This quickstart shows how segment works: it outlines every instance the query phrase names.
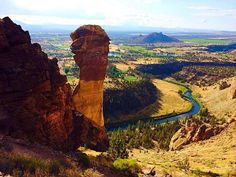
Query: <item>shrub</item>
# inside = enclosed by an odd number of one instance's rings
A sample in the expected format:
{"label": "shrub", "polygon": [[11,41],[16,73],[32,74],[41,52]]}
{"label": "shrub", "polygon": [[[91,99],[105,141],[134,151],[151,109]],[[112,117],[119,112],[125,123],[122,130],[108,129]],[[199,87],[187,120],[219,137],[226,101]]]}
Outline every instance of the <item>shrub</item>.
{"label": "shrub", "polygon": [[200,116],[205,116],[203,117],[209,116],[209,112],[207,108],[202,108],[199,113]]}
{"label": "shrub", "polygon": [[115,169],[123,172],[127,172],[133,174],[137,174],[140,170],[140,168],[136,161],[137,160],[127,159],[122,159],[118,158],[118,159],[114,161],[113,165]]}
{"label": "shrub", "polygon": [[65,66],[64,71],[67,76],[68,72],[69,74],[70,68],[66,67]]}
{"label": "shrub", "polygon": [[190,168],[189,160],[190,159],[186,158],[182,161],[179,161],[177,164],[179,168],[185,171],[186,174],[188,172]]}
{"label": "shrub", "polygon": [[81,164],[85,167],[89,167],[90,163],[90,160],[88,156],[84,153],[80,153],[78,156],[78,159]]}
{"label": "shrub", "polygon": [[7,158],[3,161],[0,161],[0,171],[1,171],[7,174],[15,174],[12,176],[38,176],[39,172],[41,174],[46,174],[42,176],[48,176],[53,175],[57,176],[60,172],[64,168],[60,162],[55,160],[54,161],[50,161],[36,158],[17,155],[11,155],[11,156]]}
{"label": "shrub", "polygon": [[36,169],[45,169],[46,167],[45,163],[41,160],[35,158],[29,157],[19,156],[14,156],[12,159],[8,159],[0,165],[1,171],[8,173],[12,173],[14,169],[16,169],[23,173],[24,171],[28,171],[33,174],[34,172],[35,174]]}

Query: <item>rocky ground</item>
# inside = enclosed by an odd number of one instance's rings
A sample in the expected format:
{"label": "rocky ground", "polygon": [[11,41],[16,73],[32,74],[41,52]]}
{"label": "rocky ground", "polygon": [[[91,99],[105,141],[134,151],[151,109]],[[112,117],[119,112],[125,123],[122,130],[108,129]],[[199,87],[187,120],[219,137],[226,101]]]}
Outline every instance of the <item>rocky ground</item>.
{"label": "rocky ground", "polygon": [[159,151],[158,149],[146,150],[134,150],[130,153],[131,157],[138,160],[141,165],[151,168],[155,167],[157,173],[161,174],[166,173],[170,174],[175,177],[194,176],[212,176],[216,175],[229,176],[235,176],[236,174],[236,124],[234,121],[229,127],[224,130],[219,134],[210,138],[210,139],[193,143],[186,145],[183,149],[174,151]]}

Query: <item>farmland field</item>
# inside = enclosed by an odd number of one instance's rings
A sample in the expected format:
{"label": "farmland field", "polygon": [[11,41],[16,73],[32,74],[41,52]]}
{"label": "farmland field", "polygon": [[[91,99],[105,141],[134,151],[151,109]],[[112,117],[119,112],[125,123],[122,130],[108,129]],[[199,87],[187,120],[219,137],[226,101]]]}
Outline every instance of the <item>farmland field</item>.
{"label": "farmland field", "polygon": [[232,43],[232,41],[227,39],[212,39],[196,38],[190,38],[186,39],[178,39],[184,42],[189,43],[201,45],[224,45]]}

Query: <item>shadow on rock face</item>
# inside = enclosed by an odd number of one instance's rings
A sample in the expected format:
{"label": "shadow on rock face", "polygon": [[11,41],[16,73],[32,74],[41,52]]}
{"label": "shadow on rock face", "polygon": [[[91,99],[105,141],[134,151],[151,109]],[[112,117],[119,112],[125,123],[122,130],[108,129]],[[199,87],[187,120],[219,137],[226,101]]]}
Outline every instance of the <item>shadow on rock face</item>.
{"label": "shadow on rock face", "polygon": [[[85,87],[79,88],[80,97],[84,95],[85,99],[79,99],[80,103],[84,109],[78,109],[77,104],[75,104],[76,110],[82,113],[87,118],[81,117],[79,118],[75,115],[73,103],[75,103],[74,98],[72,103],[72,95],[70,87],[67,83],[66,76],[61,75],[57,63],[57,59],[49,59],[45,53],[41,49],[40,44],[32,44],[28,32],[22,30],[20,26],[12,22],[10,18],[7,17],[0,20],[0,117],[0,128],[4,127],[4,135],[20,138],[26,138],[33,142],[37,142],[61,150],[74,150],[80,145],[86,143],[95,148],[104,144],[104,150],[108,147],[108,142],[104,126],[100,126],[103,120],[102,105],[99,101],[103,99],[100,91],[102,90],[103,80],[97,80],[100,84],[100,88],[94,83],[86,87],[86,79],[85,80]],[[84,55],[81,58],[82,78],[90,78],[93,83],[94,68],[100,68],[94,73],[102,72],[101,76],[106,77],[103,71],[106,66],[109,40],[107,39],[106,46],[99,47],[99,43],[104,44],[105,38],[99,39],[100,33],[92,40],[97,47],[83,51]],[[91,44],[88,39],[92,37],[82,35],[87,33],[83,32],[78,34],[86,41],[82,43],[82,48],[85,44]],[[96,102],[88,99],[86,89],[91,93],[95,93],[93,98]],[[102,53],[97,59],[92,51],[94,51]],[[91,112],[83,112],[87,106]],[[95,57],[96,63],[92,62]],[[103,48],[106,52],[99,50]],[[96,29],[101,28],[96,25]],[[99,123],[95,121],[99,118]],[[80,86],[84,86],[83,82]]]}

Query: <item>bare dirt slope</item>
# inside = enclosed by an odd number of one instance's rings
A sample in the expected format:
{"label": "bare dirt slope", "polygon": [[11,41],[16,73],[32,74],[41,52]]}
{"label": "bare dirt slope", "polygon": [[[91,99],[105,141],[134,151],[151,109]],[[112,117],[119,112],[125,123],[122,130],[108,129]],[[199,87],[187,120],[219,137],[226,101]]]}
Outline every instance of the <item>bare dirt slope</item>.
{"label": "bare dirt slope", "polygon": [[[148,152],[137,150],[133,150],[130,157],[137,159],[141,164],[145,166],[154,167],[160,173],[168,173],[174,176],[202,176],[199,174],[213,173],[218,174],[224,176],[231,176],[236,175],[236,124],[234,121],[230,126],[221,133],[207,140],[198,142],[199,143],[193,143],[184,147],[182,150],[176,151],[164,151],[158,152],[158,150],[148,150]],[[187,163],[184,163],[186,165],[180,165],[181,161],[183,163],[186,159],[189,163],[189,169]],[[186,169],[183,168],[186,167]]]}
{"label": "bare dirt slope", "polygon": [[187,111],[191,108],[191,103],[187,101],[180,97],[181,96],[177,93],[180,89],[180,87],[178,85],[161,80],[157,79],[154,79],[153,82],[155,86],[159,89],[160,93],[160,97],[159,101],[160,107],[154,114],[153,112],[153,116],[159,116],[169,114],[175,112],[175,113],[179,113]]}
{"label": "bare dirt slope", "polygon": [[236,99],[233,99],[233,95],[236,90],[236,77],[234,77],[229,79],[225,79],[219,82],[225,81],[229,84],[231,84],[231,86],[230,87],[223,90],[219,90],[219,84],[207,87],[203,87],[201,88],[197,86],[193,86],[192,88],[194,92],[199,94],[200,95],[199,99],[208,110],[217,117],[222,118],[226,118],[226,119],[235,117],[236,115]]}

